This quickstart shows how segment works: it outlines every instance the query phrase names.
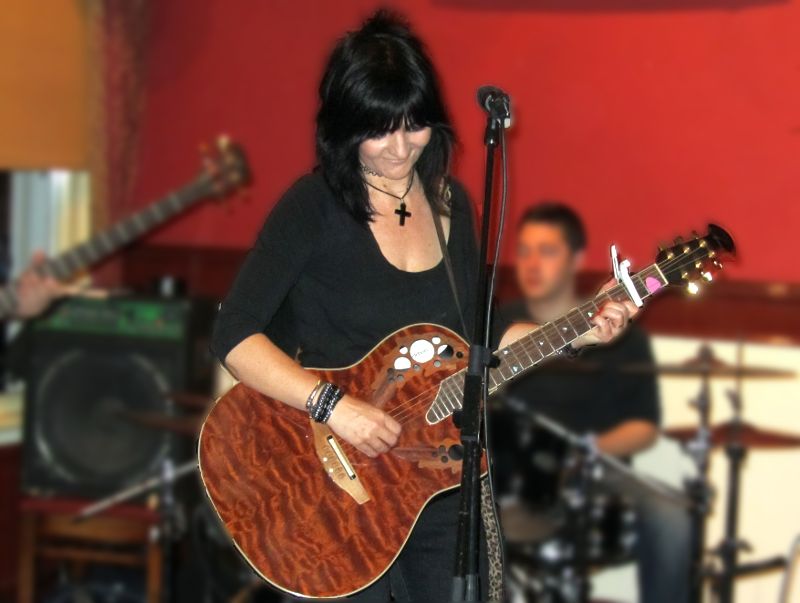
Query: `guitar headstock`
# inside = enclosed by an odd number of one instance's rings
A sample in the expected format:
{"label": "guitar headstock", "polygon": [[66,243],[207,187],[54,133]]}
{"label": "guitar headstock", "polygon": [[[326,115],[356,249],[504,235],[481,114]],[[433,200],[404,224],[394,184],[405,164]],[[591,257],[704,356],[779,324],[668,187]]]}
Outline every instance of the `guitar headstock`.
{"label": "guitar headstock", "polygon": [[203,157],[203,168],[205,173],[209,178],[213,194],[220,197],[224,196],[249,184],[251,175],[246,156],[243,149],[239,144],[234,142],[228,137],[223,135],[217,138],[214,145],[210,147],[204,146],[201,150]]}
{"label": "guitar headstock", "polygon": [[702,236],[695,233],[691,239],[684,241],[681,237],[676,238],[673,246],[661,250],[656,259],[658,267],[669,285],[677,285],[686,286],[689,292],[693,294],[699,292],[699,284],[702,280],[711,281],[714,275],[722,269],[721,257],[735,254],[735,247],[732,237],[722,228],[714,224],[709,224],[707,233]]}

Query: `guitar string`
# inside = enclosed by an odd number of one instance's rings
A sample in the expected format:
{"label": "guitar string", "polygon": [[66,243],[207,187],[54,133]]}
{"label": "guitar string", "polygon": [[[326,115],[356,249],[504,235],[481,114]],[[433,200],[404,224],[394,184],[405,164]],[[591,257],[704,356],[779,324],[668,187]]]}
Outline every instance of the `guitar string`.
{"label": "guitar string", "polygon": [[[444,388],[446,383],[451,383],[451,379],[465,370],[463,368],[455,373],[446,377],[437,385],[421,392],[398,406],[395,413],[387,413],[402,424],[407,417],[415,412],[416,407],[427,402],[429,400],[417,400],[422,396],[426,395],[439,387]],[[676,265],[683,263],[684,265],[693,264],[696,260],[693,256],[699,252],[702,254],[706,253],[704,248],[699,247],[686,254],[682,254],[671,260],[664,262],[662,269],[669,270]],[[611,299],[611,291],[624,292],[624,287],[621,285],[617,285],[591,299],[591,304],[604,297]],[[519,339],[511,343],[517,343],[534,332],[545,327],[554,321],[549,322],[528,333]],[[555,355],[556,351],[555,349],[548,354],[544,355],[534,363],[534,365],[545,360],[549,356]],[[450,394],[454,394],[457,396],[461,393],[461,389],[456,385],[456,391],[450,390]],[[565,316],[571,313],[578,308],[574,308],[563,315]],[[524,348],[525,344],[523,343],[523,350],[530,356],[527,349]],[[437,399],[433,399],[432,405],[436,403]],[[539,349],[534,347],[532,349]]]}
{"label": "guitar string", "polygon": [[[423,400],[413,404],[407,404],[428,393],[432,390],[437,388],[433,387],[420,393],[420,394],[411,398],[398,408],[396,414],[388,413],[400,422],[419,404],[425,403],[428,400]],[[662,268],[668,270],[681,263],[685,265],[696,262],[695,255],[705,252],[704,248],[696,248],[687,254],[683,254],[671,260],[665,261]],[[594,303],[604,297],[612,299],[611,292],[625,292],[621,285],[617,285],[599,295],[592,299],[590,303]],[[456,373],[447,377],[440,382],[443,389],[452,378],[465,370],[463,368]],[[542,355],[538,360],[534,362],[534,366],[557,352],[554,350],[548,354]],[[455,392],[451,387],[449,393],[457,396],[461,394],[461,390],[458,385],[455,385]],[[538,348],[525,348],[526,343],[522,343],[523,350],[530,358],[529,349],[536,349],[538,354]],[[531,334],[536,330],[534,330],[512,343],[520,343],[520,341]],[[554,322],[552,321],[536,329],[537,330],[541,329]],[[570,315],[575,308],[564,315],[565,316]],[[451,414],[448,413],[445,418]],[[452,408],[451,412],[456,408]],[[433,403],[437,401],[435,399]]]}
{"label": "guitar string", "polygon": [[[458,405],[451,400],[450,396],[455,395],[456,399],[461,394],[461,390],[458,385],[453,382],[452,378],[463,371],[463,369],[439,382],[439,386],[447,397],[444,401],[439,395],[431,404],[431,406],[436,403],[437,399],[444,402],[449,402],[453,408],[448,408],[446,404],[447,411],[443,418],[449,416],[455,410]],[[416,406],[429,402],[429,399],[422,400],[415,402],[420,396],[425,396],[437,387],[432,387],[411,398],[405,402],[398,408],[396,414],[388,413],[402,423],[409,415],[414,412]],[[688,255],[690,256],[682,255],[675,259],[664,263],[664,268],[682,261],[693,261],[691,256],[695,254],[696,249]],[[541,355],[537,348],[525,347],[524,342],[521,349],[530,357],[529,349],[537,349],[537,353],[540,357],[533,364],[537,364],[555,353],[555,351],[550,352],[549,354]],[[612,299],[611,295],[619,286],[610,289],[592,300],[592,303],[596,301],[600,301],[602,297],[606,297]],[[573,311],[569,311],[565,316],[569,315]],[[515,343],[521,343],[520,339]],[[618,292],[622,292],[621,288]]]}
{"label": "guitar string", "polygon": [[[407,425],[411,419],[417,419],[424,418],[424,415],[415,415],[416,407],[429,403],[432,407],[440,398],[436,396],[432,401],[428,398],[420,400],[421,397],[426,396],[435,390],[444,388],[446,384],[451,383],[452,378],[466,370],[461,369],[455,373],[446,377],[436,385],[420,392],[399,405],[394,413],[387,413],[402,425]],[[703,255],[708,253],[705,248],[698,247],[686,254],[679,255],[672,259],[664,261],[663,265],[655,264],[661,270],[670,270],[681,263],[685,266],[696,262],[695,254]],[[611,298],[610,293],[616,290],[620,292],[624,291],[623,285],[619,284],[600,294],[590,301],[594,302],[602,297]],[[353,445],[345,441],[340,441],[340,444],[356,452],[362,452]],[[555,350],[544,356],[534,363],[534,366],[543,361],[548,357],[555,354]],[[523,336],[524,338],[554,321],[549,322]],[[456,384],[456,392],[450,389],[450,393],[457,396],[462,392]],[[442,420],[450,416],[457,409],[453,408]],[[570,314],[572,310],[566,313]]]}

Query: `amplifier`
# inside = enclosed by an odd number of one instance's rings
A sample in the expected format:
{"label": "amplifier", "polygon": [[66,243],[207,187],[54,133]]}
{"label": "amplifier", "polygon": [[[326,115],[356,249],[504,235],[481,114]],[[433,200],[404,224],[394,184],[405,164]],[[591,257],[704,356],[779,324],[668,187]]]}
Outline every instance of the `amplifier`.
{"label": "amplifier", "polygon": [[23,489],[30,494],[48,495],[103,496],[156,473],[167,454],[189,457],[191,453],[190,438],[144,426],[131,419],[137,415],[174,417],[180,414],[169,394],[180,390],[210,394],[213,364],[208,348],[212,316],[209,304],[184,299],[114,298],[103,300],[72,298],[59,303],[51,313],[29,325],[24,436]]}

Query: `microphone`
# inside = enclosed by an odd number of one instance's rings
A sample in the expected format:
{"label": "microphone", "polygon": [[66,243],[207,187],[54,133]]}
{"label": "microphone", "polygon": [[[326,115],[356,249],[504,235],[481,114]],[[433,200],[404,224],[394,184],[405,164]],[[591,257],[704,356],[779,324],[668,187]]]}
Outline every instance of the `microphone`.
{"label": "microphone", "polygon": [[478,104],[494,118],[503,122],[503,127],[507,129],[511,126],[511,111],[510,107],[511,103],[509,95],[497,87],[486,85],[479,88],[477,92],[477,98]]}

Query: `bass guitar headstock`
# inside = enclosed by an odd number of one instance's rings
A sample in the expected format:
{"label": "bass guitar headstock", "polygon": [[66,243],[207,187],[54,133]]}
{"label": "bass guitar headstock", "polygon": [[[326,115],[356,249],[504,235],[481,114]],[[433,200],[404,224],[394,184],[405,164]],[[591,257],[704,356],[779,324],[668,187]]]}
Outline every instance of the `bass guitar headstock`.
{"label": "bass guitar headstock", "polygon": [[714,224],[708,224],[708,231],[704,236],[694,233],[692,238],[685,241],[680,237],[675,239],[674,245],[661,249],[656,259],[657,265],[669,285],[685,286],[691,294],[699,292],[700,283],[704,280],[709,282],[722,268],[721,258],[735,255],[735,246],[732,238],[726,230]]}
{"label": "bass guitar headstock", "polygon": [[251,174],[246,155],[242,147],[228,137],[223,135],[217,138],[213,146],[204,145],[201,149],[203,157],[203,170],[210,183],[212,194],[218,197],[225,196],[248,185],[251,179]]}

